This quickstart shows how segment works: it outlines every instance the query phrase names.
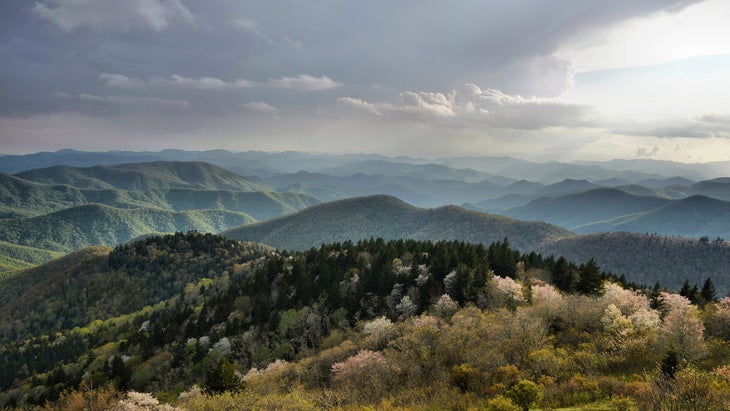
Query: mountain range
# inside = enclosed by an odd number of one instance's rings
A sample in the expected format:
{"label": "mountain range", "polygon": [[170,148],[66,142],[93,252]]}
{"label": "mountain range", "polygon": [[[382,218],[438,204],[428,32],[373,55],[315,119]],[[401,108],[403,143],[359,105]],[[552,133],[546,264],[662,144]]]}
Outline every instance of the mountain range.
{"label": "mountain range", "polygon": [[572,236],[571,232],[552,225],[539,222],[524,222],[501,216],[472,211],[454,206],[445,206],[433,209],[417,208],[391,196],[379,195],[335,201],[314,206],[294,214],[255,224],[247,225],[222,232],[223,236],[234,239],[265,243],[284,249],[304,250],[326,243],[350,240],[355,241],[369,238],[431,240],[456,240],[486,244],[509,238],[513,245],[522,250],[530,250],[546,240]]}
{"label": "mountain range", "polygon": [[[506,238],[521,251],[570,253],[581,248],[582,239],[592,244],[594,237],[579,234],[621,231],[625,238],[653,233],[658,236],[689,237],[694,245],[701,236],[719,244],[730,235],[730,179],[722,177],[728,163],[688,164],[648,161],[592,163],[537,163],[505,157],[473,157],[422,159],[364,154],[340,155],[292,152],[281,153],[208,151],[116,152],[92,153],[64,150],[23,156],[0,156],[0,170],[16,174],[0,174],[0,269],[2,276],[89,245],[113,246],[150,233],[193,230],[213,232],[290,249],[304,249],[324,243],[373,237],[433,240],[452,239],[486,244]],[[603,268],[649,282],[639,271],[604,258],[596,247],[589,247]],[[691,266],[684,266],[684,276],[694,272]],[[712,265],[717,272],[726,272],[725,267]]]}

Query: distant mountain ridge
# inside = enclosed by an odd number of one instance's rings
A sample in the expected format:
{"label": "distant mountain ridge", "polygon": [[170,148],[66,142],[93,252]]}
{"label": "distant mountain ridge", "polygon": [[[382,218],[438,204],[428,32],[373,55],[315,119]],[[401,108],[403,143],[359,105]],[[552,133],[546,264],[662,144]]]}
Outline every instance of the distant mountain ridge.
{"label": "distant mountain ridge", "polygon": [[266,243],[280,248],[302,250],[325,243],[381,237],[385,239],[409,238],[419,240],[430,240],[455,239],[477,243],[489,244],[494,241],[501,241],[507,236],[515,247],[528,251],[544,240],[574,235],[568,231],[545,223],[524,222],[501,216],[471,211],[455,206],[447,206],[431,209],[417,208],[391,196],[377,195],[343,200],[323,204],[306,209],[297,213],[272,220],[224,231],[221,235],[234,239]]}
{"label": "distant mountain ridge", "polygon": [[667,204],[670,200],[653,197],[646,197],[629,194],[619,188],[599,188],[555,197],[544,197],[534,200],[525,206],[506,210],[505,214],[514,218],[531,221],[539,220],[549,222],[572,230],[578,227],[598,221],[606,220],[655,208]]}
{"label": "distant mountain ridge", "polygon": [[[159,161],[148,163],[131,163],[108,166],[79,167],[61,166],[25,171],[16,175],[0,174],[0,242],[4,241],[9,247],[0,247],[0,276],[46,261],[56,252],[66,252],[91,245],[100,244],[111,246],[146,234],[193,230],[216,232],[232,227],[289,214],[321,202],[318,198],[301,193],[275,192],[266,186],[214,165],[200,162],[172,162]],[[26,253],[10,246],[27,247]]]}
{"label": "distant mountain ridge", "polygon": [[640,233],[656,233],[664,235],[697,238],[704,236],[730,238],[730,202],[699,195],[676,199],[662,198],[654,196],[643,196],[631,194],[626,191],[639,191],[636,187],[602,188],[551,197],[544,197],[534,200],[525,206],[513,208],[503,211],[504,215],[523,220],[548,222],[581,233],[592,233],[614,231],[624,231]]}
{"label": "distant mountain ridge", "polygon": [[132,163],[107,166],[95,166],[82,168],[67,166],[55,166],[47,168],[30,170],[16,174],[15,176],[27,180],[52,185],[67,185],[79,188],[98,189],[117,189],[141,191],[156,188],[187,188],[203,190],[264,191],[266,187],[251,181],[239,175],[218,166],[202,162],[176,162],[159,161],[147,163]]}

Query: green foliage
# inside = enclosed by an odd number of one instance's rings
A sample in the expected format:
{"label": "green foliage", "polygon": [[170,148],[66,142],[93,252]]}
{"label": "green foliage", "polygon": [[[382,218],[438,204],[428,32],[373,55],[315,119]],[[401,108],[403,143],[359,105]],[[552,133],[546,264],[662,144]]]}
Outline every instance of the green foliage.
{"label": "green foliage", "polygon": [[521,407],[523,411],[528,411],[531,406],[539,401],[542,397],[542,388],[533,382],[528,380],[521,380],[507,391],[505,395],[513,401],[517,406]]}
{"label": "green foliage", "polygon": [[464,392],[465,392],[471,388],[473,388],[476,382],[480,376],[479,372],[474,368],[468,364],[461,364],[451,368],[451,380],[452,384]]}
{"label": "green foliage", "polygon": [[[295,253],[230,241],[218,236],[193,232],[145,239],[113,249],[85,250],[5,280],[1,290],[15,308],[0,318],[5,341],[0,352],[0,405],[29,405],[57,399],[63,391],[87,382],[162,394],[169,401],[186,387],[201,385],[210,393],[183,393],[177,405],[189,409],[288,409],[359,409],[365,407],[380,409],[513,409],[540,405],[544,408],[607,409],[636,406],[654,410],[660,394],[709,395],[719,405],[727,393],[723,365],[730,362],[726,341],[695,338],[696,355],[682,357],[682,368],[675,371],[675,379],[694,384],[694,391],[681,388],[661,373],[661,353],[683,333],[671,323],[682,320],[699,326],[699,312],[681,297],[658,291],[664,315],[652,309],[649,296],[608,283],[601,295],[566,294],[543,281],[557,261],[536,254],[522,255],[503,241],[488,246],[452,241],[433,242],[368,240],[330,244]],[[500,283],[488,273],[499,258],[516,261],[517,279]],[[495,297],[507,282],[525,298],[517,304]],[[724,302],[707,306],[704,321],[723,316]],[[238,393],[228,392],[242,376],[245,382]],[[697,367],[697,375],[684,374],[686,366]],[[409,316],[404,315],[403,301],[409,302]],[[54,324],[46,320],[51,313],[58,313]],[[578,267],[565,261],[571,271]]]}
{"label": "green foliage", "polygon": [[513,403],[511,399],[501,395],[491,399],[487,403],[487,411],[520,411],[519,407]]}
{"label": "green foliage", "polygon": [[220,393],[228,391],[236,391],[241,388],[241,380],[236,374],[232,364],[225,358],[221,358],[215,367],[209,371],[206,375],[203,387],[207,393]]}
{"label": "green foliage", "polygon": [[178,212],[149,208],[121,209],[95,204],[70,208],[49,214],[25,219],[0,220],[0,241],[58,251],[70,251],[93,245],[100,245],[114,246],[147,233],[185,231],[217,232],[227,228],[254,222],[253,218],[245,214],[220,210],[201,210]]}
{"label": "green foliage", "polygon": [[602,279],[594,260],[592,257],[589,261],[581,265],[578,270],[578,279],[575,286],[577,292],[587,295],[598,295],[602,293]]}

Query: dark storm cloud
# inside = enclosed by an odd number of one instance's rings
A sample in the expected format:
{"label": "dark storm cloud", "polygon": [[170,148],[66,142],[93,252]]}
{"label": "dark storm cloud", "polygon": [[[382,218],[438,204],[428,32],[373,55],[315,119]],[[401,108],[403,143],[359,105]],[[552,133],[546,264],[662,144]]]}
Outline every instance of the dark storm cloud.
{"label": "dark storm cloud", "polygon": [[[320,0],[310,2],[277,0],[259,2],[184,0],[4,0],[0,12],[0,116],[28,116],[67,113],[103,117],[142,112],[173,118],[178,115],[188,120],[240,113],[241,118],[277,115],[283,123],[292,112],[298,117],[333,107],[337,102],[382,114],[436,117],[450,125],[448,118],[497,127],[533,129],[565,125],[579,125],[585,121],[585,107],[552,103],[531,97],[552,97],[563,92],[572,80],[571,62],[553,55],[559,44],[593,30],[662,10],[677,11],[696,1],[657,0],[575,1],[571,0],[491,1],[382,0],[364,1]],[[464,84],[474,83],[482,95],[479,102],[445,102],[441,100]],[[505,103],[497,108],[478,105],[499,94]]]}

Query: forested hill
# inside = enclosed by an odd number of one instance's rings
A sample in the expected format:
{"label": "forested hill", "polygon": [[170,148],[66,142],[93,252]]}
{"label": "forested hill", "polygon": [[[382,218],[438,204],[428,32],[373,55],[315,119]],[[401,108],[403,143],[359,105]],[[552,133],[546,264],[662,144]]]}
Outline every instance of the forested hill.
{"label": "forested hill", "polygon": [[144,234],[164,232],[174,232],[178,230],[193,230],[209,232],[216,232],[232,226],[251,223],[256,220],[246,214],[219,210],[197,210],[181,212],[173,212],[151,208],[121,209],[95,204],[89,204],[31,218],[6,220],[0,220],[0,241],[50,250],[67,252],[93,245],[102,245],[113,246]]}
{"label": "forested hill", "polygon": [[[387,316],[393,319],[419,314],[448,293],[456,304],[487,304],[500,298],[491,287],[491,269],[499,275],[523,275],[549,269],[552,263],[535,254],[523,255],[501,242],[486,246],[460,242],[372,241],[328,245],[305,253],[282,254],[264,246],[231,241],[218,236],[193,232],[146,239],[110,250],[101,247],[83,250],[3,280],[0,297],[4,303],[0,311],[0,389],[35,386],[26,401],[37,402],[56,398],[61,389],[78,384],[83,375],[93,375],[95,385],[114,381],[116,372],[102,366],[117,356],[126,358],[126,379],[117,383],[144,391],[166,389],[202,381],[221,355],[216,346],[231,354],[229,343],[236,346],[236,359],[247,367],[265,365],[278,358],[290,360],[318,348],[328,334],[337,328],[353,326],[357,321]],[[591,294],[600,282],[598,270],[572,266],[577,280],[584,279]],[[0,395],[0,406],[7,403],[8,399],[26,389]]]}
{"label": "forested hill", "polygon": [[702,240],[623,232],[591,234],[561,239],[546,243],[537,250],[545,254],[561,255],[573,261],[583,261],[591,257],[603,268],[617,274],[625,274],[626,278],[633,282],[651,285],[658,281],[671,289],[678,290],[687,279],[692,283],[701,284],[707,277],[714,280],[719,295],[728,295],[730,291],[730,244],[706,238]]}
{"label": "forested hill", "polygon": [[118,189],[140,191],[155,188],[187,188],[203,190],[262,191],[269,191],[266,186],[261,185],[223,168],[205,162],[176,162],[159,161],[155,162],[122,164],[117,165],[84,167],[56,166],[17,173],[16,177],[31,181],[54,185],[67,185],[79,188],[104,189]]}
{"label": "forested hill", "polygon": [[84,250],[8,279],[2,299],[7,304],[0,313],[0,407],[45,405],[44,409],[108,409],[121,406],[125,391],[129,400],[151,399],[144,391],[184,409],[292,409],[383,408],[466,409],[477,406],[481,409],[562,408],[585,409],[688,409],[687,404],[703,404],[697,409],[720,410],[730,401],[730,378],[727,374],[730,299],[718,300],[711,286],[705,286],[693,305],[686,298],[660,289],[632,290],[621,288],[620,279],[603,274],[591,259],[579,265],[534,253],[522,254],[503,242],[486,245],[452,241],[431,242],[370,240],[323,245],[304,252],[282,252],[254,244],[243,244],[210,234],[189,233],[150,238],[110,250],[101,248]]}
{"label": "forested hill", "polygon": [[105,247],[91,247],[70,254],[42,265],[24,271],[2,281],[0,300],[4,302],[0,307],[0,341],[21,340],[31,335],[84,326],[98,319],[105,319],[135,312],[170,298],[184,291],[186,287],[205,278],[220,278],[233,274],[234,266],[268,254],[274,250],[264,245],[233,242],[214,235],[192,232],[149,238],[112,249]]}
{"label": "forested hill", "polygon": [[318,205],[287,216],[264,222],[236,228],[220,233],[229,238],[266,243],[282,249],[304,250],[325,243],[381,237],[385,239],[456,240],[486,244],[508,238],[515,247],[521,250],[529,251],[545,240],[573,236],[571,232],[549,224],[536,222],[524,222],[501,216],[467,210],[454,206],[425,209],[414,207],[394,197],[377,195],[343,200]]}

